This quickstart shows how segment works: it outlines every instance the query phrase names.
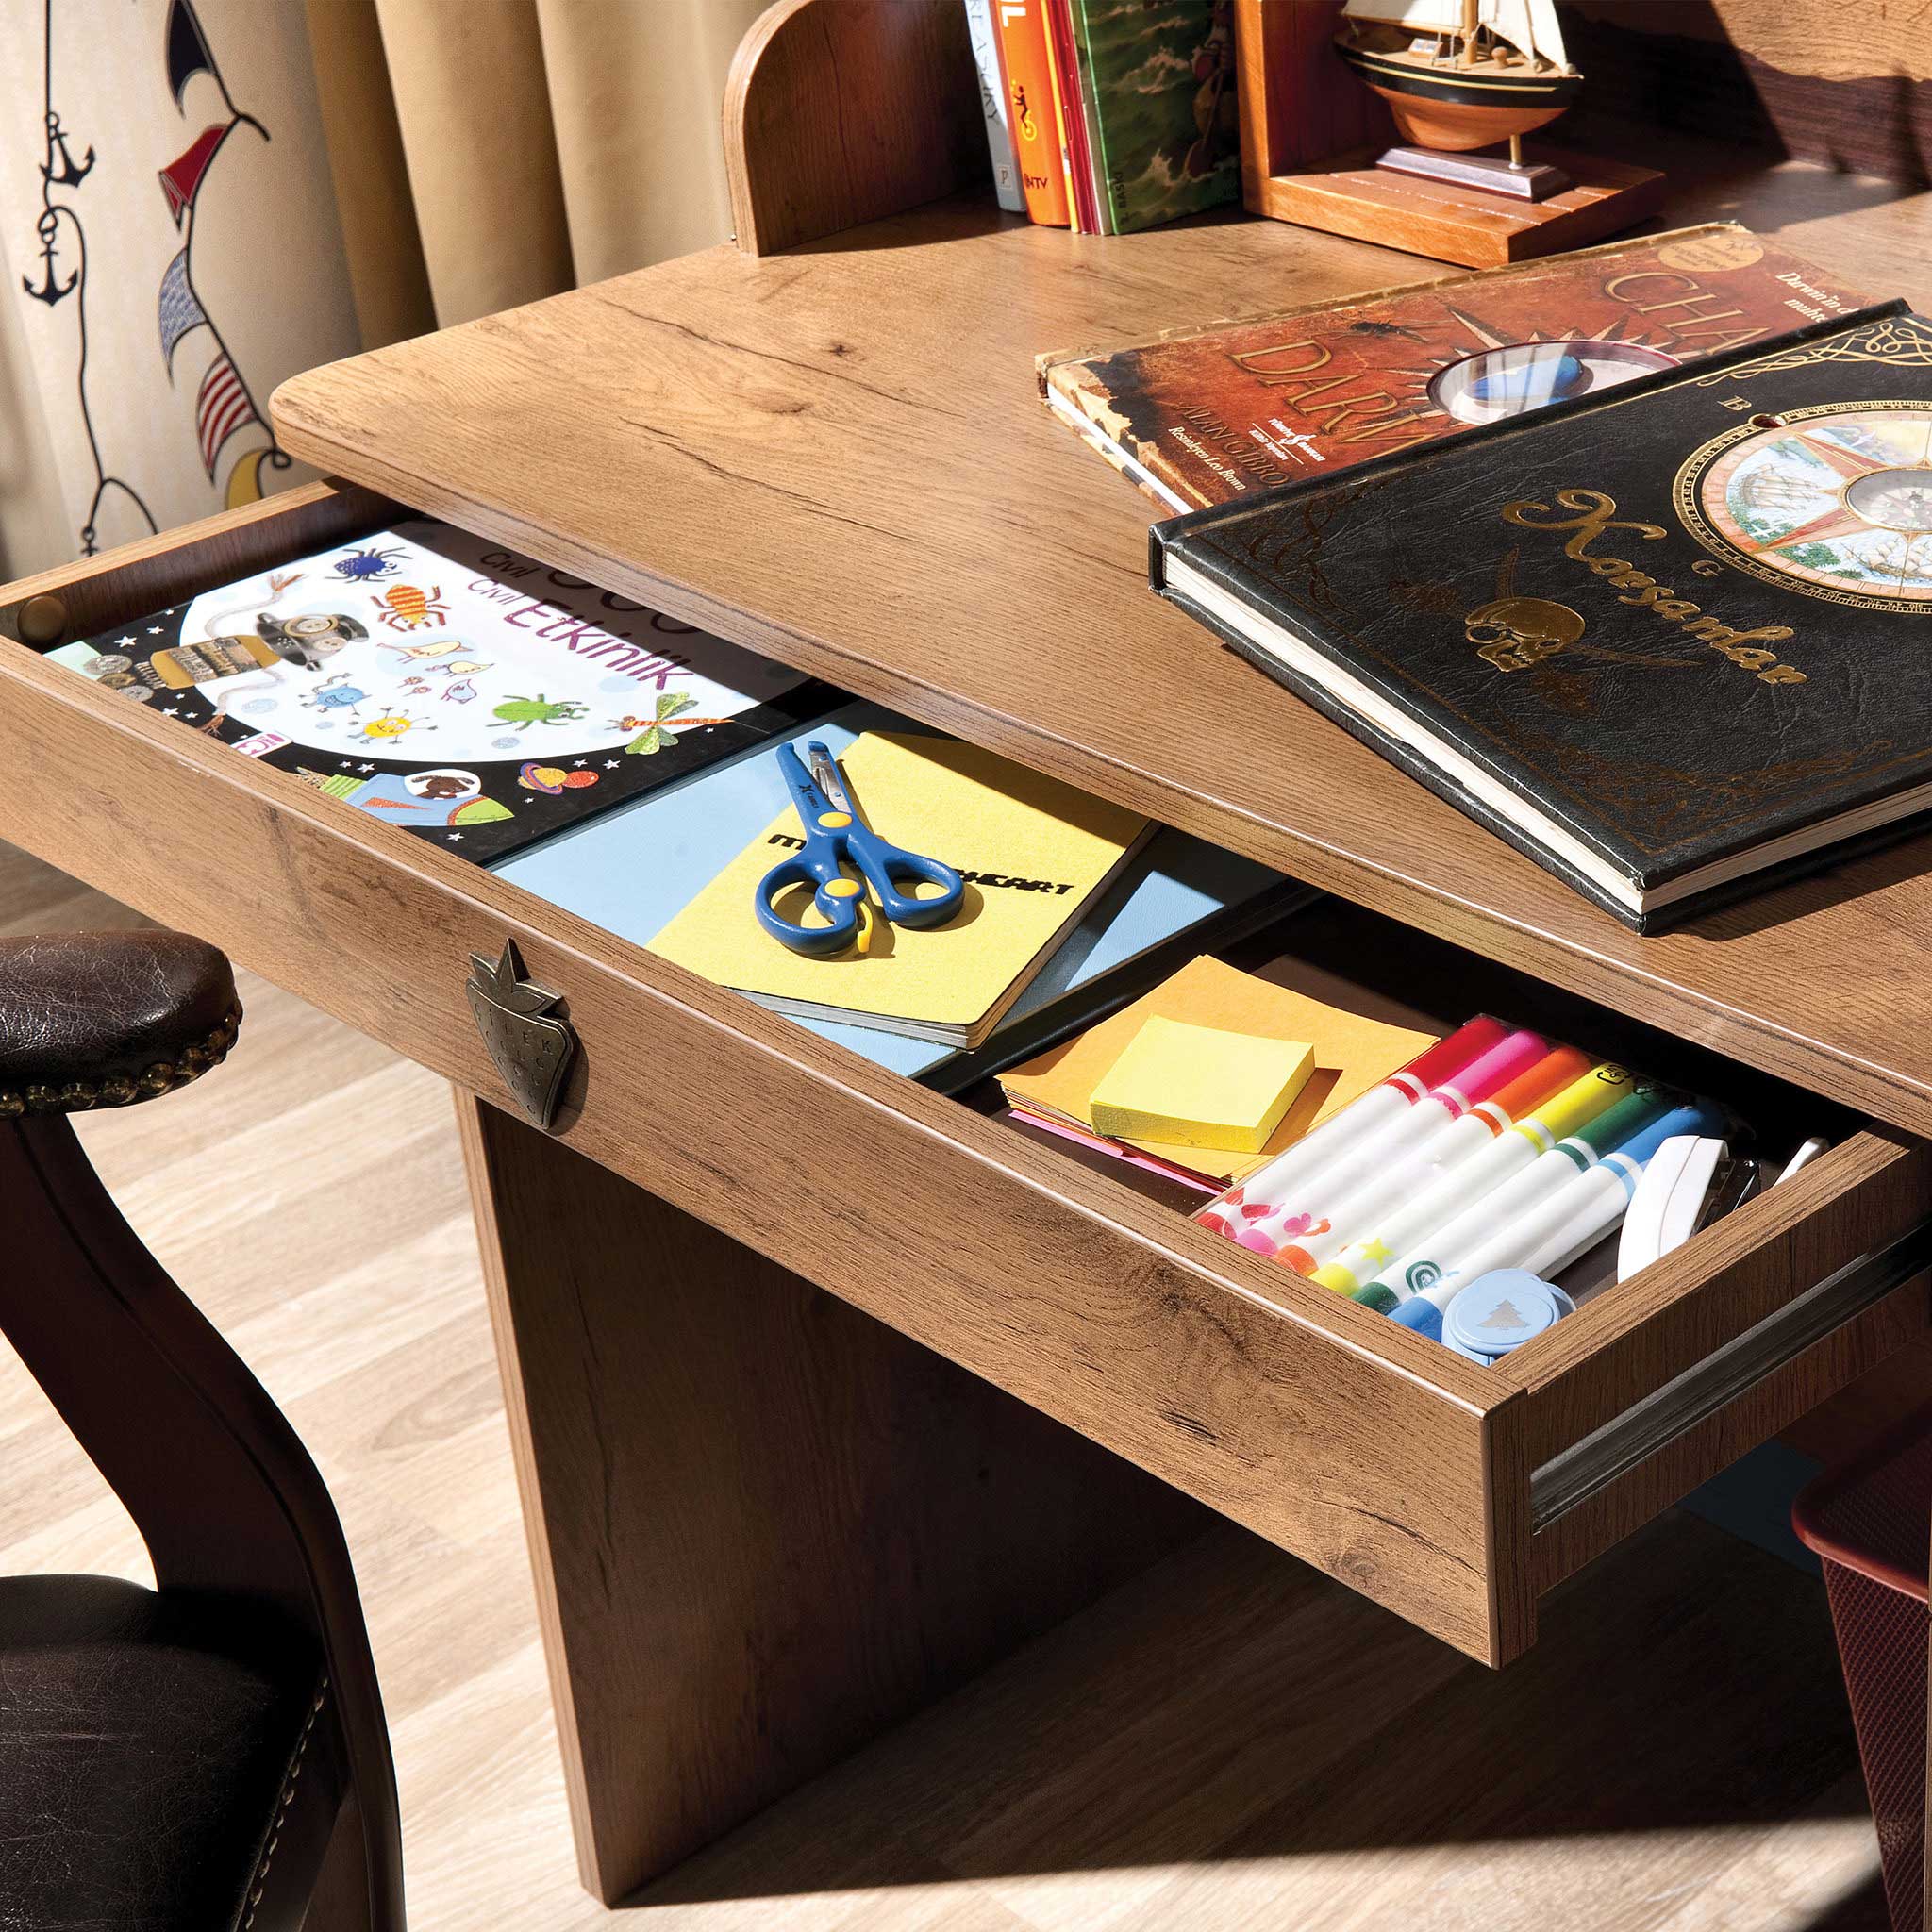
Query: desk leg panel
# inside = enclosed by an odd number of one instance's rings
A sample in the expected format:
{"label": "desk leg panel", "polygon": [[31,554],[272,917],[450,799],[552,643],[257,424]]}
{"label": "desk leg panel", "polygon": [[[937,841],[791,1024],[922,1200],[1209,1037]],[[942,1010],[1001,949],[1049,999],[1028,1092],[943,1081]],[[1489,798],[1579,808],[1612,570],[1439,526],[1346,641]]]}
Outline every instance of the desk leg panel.
{"label": "desk leg panel", "polygon": [[458,1091],[457,1099],[516,1454],[582,1875],[588,1889],[612,1903],[992,1659],[1132,1574],[1210,1521],[1199,1505],[893,1330],[519,1121]]}

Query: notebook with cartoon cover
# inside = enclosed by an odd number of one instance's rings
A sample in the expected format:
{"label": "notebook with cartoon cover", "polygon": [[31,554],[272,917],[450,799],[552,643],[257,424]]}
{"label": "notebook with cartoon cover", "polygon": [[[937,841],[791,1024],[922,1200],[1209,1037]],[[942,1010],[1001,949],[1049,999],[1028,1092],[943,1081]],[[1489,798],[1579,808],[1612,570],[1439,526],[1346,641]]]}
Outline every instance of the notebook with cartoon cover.
{"label": "notebook with cartoon cover", "polygon": [[637,797],[791,729],[836,703],[840,694],[800,673],[447,525],[414,519],[198,596],[51,655],[108,688],[311,783],[327,794],[480,862],[503,858],[614,804]]}

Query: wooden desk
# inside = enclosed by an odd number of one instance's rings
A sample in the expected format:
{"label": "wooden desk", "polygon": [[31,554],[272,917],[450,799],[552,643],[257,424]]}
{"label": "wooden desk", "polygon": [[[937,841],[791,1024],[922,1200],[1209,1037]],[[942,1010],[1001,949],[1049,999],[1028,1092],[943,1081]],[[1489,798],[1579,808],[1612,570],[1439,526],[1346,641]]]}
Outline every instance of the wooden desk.
{"label": "wooden desk", "polygon": [[[1253,674],[1182,614],[1148,596],[1141,534],[1148,513],[1032,395],[1036,352],[1152,334],[1176,319],[1315,301],[1429,275],[1411,258],[1271,222],[1240,221],[1092,240],[1006,221],[973,196],[770,258],[722,248],[298,377],[277,394],[276,419],[291,448],[308,458],[1121,802],[1924,1132],[1932,1131],[1932,1032],[1907,1015],[1898,988],[1932,982],[1932,899],[1922,845],[1762,899],[1660,940],[1630,935],[1299,703],[1258,690]],[[1690,149],[1670,222],[1735,215],[1868,288],[1932,304],[1926,198],[1800,166],[1725,175]],[[1846,978],[1847,958],[1882,969]]]}
{"label": "wooden desk", "polygon": [[[252,966],[444,1074],[457,1085],[486,1249],[586,1884],[614,1899],[685,1853],[1220,1510],[1482,1659],[1504,1663],[1533,1641],[1541,1594],[1929,1324],[1924,1216],[1932,1066],[1923,1006],[1932,919],[1924,840],[1659,941],[1633,938],[1244,668],[1144,591],[1141,501],[1041,408],[1030,384],[1035,351],[1425,274],[1378,250],[1274,225],[1229,222],[1088,242],[999,220],[978,197],[933,206],[762,260],[724,248],[300,377],[275,404],[287,445],[357,484],[317,487],[9,589],[0,621],[44,645],[92,631],[420,507],[1281,867],[1340,895],[1275,936],[1291,967],[1342,967],[1424,1004],[1498,1007],[1787,1118],[1842,1102],[1832,1153],[1489,1373],[1267,1264],[1127,1190],[483,874],[0,641],[11,758],[0,766],[0,832],[144,910],[208,934]],[[1807,167],[1732,173],[1707,157],[1671,214],[1736,213],[1869,287],[1926,296],[1923,200]],[[514,1121],[464,1005],[466,959],[509,939],[567,1002],[580,1059],[553,1135]]]}

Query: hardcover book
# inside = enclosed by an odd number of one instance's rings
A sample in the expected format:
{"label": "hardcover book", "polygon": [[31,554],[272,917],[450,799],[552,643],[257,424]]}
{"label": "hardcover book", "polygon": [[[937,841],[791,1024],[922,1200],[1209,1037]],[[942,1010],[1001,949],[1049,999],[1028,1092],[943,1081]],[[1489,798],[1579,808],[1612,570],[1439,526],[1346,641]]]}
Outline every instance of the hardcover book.
{"label": "hardcover book", "polygon": [[1172,332],[1154,341],[1039,358],[1038,377],[1048,407],[1171,514],[1220,504],[1582,395],[1593,395],[1661,369],[1692,365],[1804,325],[1851,314],[1872,298],[1737,225],[1718,223],[1502,269],[1382,291],[1338,306],[1324,304]]}
{"label": "hardcover book", "polygon": [[964,0],[969,36],[976,70],[998,206],[1008,212],[1024,213],[1026,206],[1022,182],[992,9],[992,0]]}
{"label": "hardcover book", "polygon": [[785,732],[825,708],[837,694],[804,675],[450,525],[414,520],[209,591],[51,656],[113,691],[309,782],[325,793],[479,862],[500,858],[620,801],[636,797]]}
{"label": "hardcover book", "polygon": [[1070,193],[1060,149],[1059,126],[1044,12],[1044,0],[1004,0],[996,7],[1000,56],[1008,94],[1009,118],[1026,209],[1035,224],[1068,227],[1072,218]]}
{"label": "hardcover book", "polygon": [[1240,194],[1240,155],[1232,0],[1062,0],[1068,10],[1101,229],[1111,234],[1136,231],[1235,200]]}
{"label": "hardcover book", "polygon": [[1892,305],[1691,371],[1659,374],[1606,395],[1154,526],[1153,581],[1241,652],[1439,793],[1641,931],[1895,832],[1932,803],[1932,325]]}

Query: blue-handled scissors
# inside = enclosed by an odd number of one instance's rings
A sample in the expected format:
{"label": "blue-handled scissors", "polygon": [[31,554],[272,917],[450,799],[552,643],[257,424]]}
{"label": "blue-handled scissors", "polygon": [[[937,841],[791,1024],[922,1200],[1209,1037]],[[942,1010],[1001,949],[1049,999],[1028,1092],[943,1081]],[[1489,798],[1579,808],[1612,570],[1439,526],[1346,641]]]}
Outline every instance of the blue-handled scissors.
{"label": "blue-handled scissors", "polygon": [[[813,958],[844,951],[859,938],[867,888],[885,920],[917,929],[941,924],[957,911],[965,894],[961,874],[940,860],[892,845],[858,820],[840,777],[837,764],[825,744],[813,741],[807,745],[810,773],[790,744],[778,748],[777,758],[804,830],[805,849],[770,869],[757,888],[754,909],[763,930],[791,950]],[[778,916],[771,903],[782,891],[804,884],[815,887],[813,905],[826,924],[809,927]],[[941,887],[936,897],[915,897],[901,889],[902,880]]]}

